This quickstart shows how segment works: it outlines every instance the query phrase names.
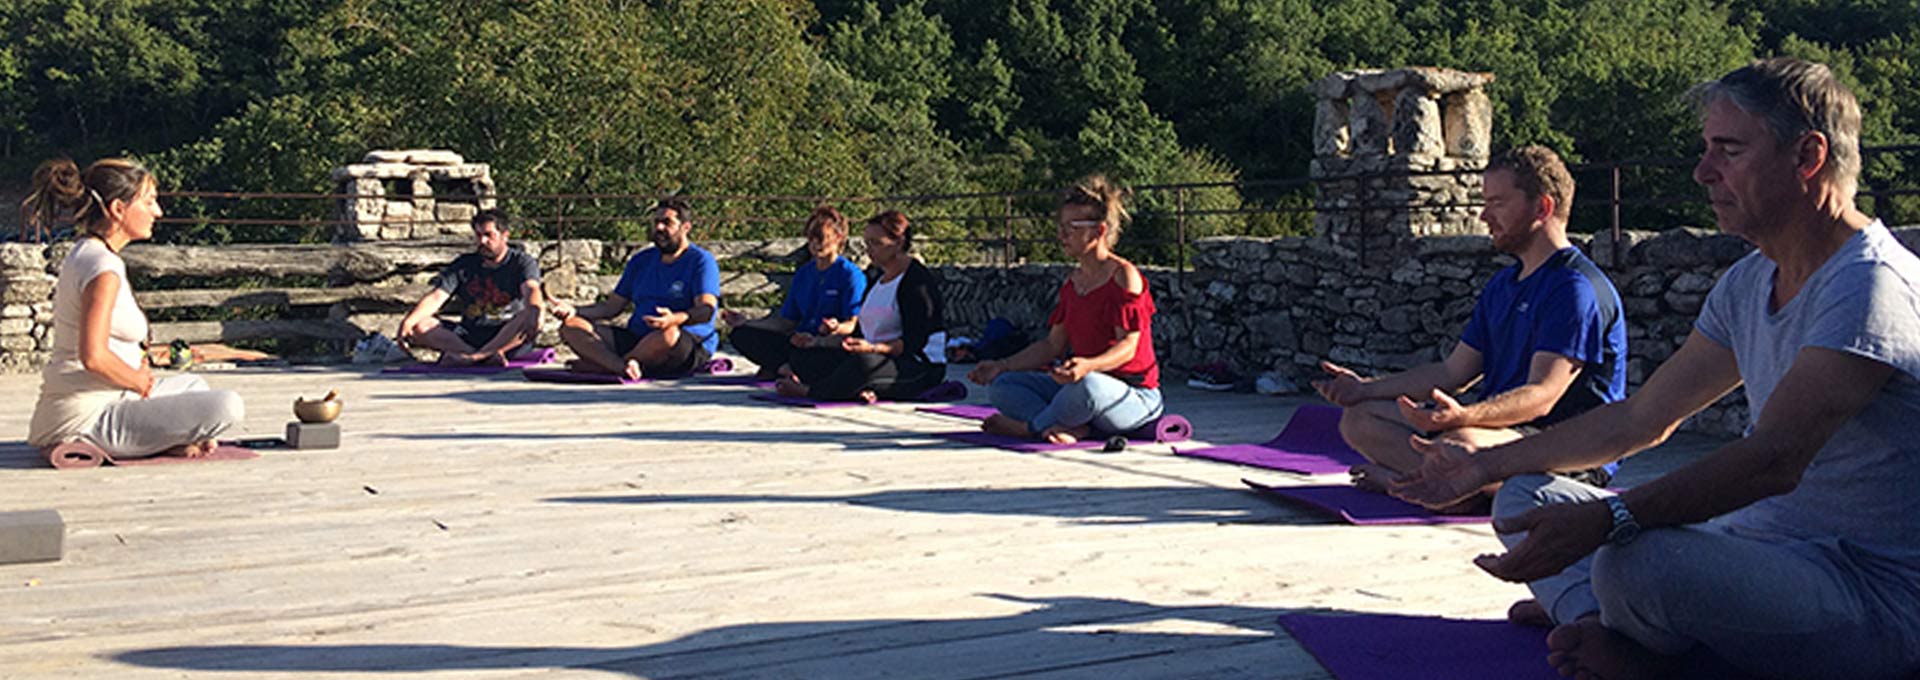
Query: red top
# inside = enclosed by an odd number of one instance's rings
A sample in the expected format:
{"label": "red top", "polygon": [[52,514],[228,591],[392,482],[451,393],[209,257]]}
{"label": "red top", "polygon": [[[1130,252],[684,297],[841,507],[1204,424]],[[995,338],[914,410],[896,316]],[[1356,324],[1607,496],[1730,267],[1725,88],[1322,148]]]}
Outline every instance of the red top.
{"label": "red top", "polygon": [[1070,278],[1061,287],[1056,306],[1049,318],[1049,325],[1063,326],[1068,338],[1069,353],[1076,358],[1093,357],[1105,352],[1117,343],[1115,328],[1141,333],[1132,360],[1106,373],[1139,388],[1158,388],[1159,370],[1152,343],[1151,322],[1155,307],[1143,276],[1141,293],[1129,294],[1124,286],[1112,279],[1083,295],[1077,292]]}

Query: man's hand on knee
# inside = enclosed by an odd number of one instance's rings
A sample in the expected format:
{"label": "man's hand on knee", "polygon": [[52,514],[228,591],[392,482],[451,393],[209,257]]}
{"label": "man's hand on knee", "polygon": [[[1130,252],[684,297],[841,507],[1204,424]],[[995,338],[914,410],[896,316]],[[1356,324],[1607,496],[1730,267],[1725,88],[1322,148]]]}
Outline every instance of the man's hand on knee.
{"label": "man's hand on knee", "polygon": [[1611,515],[1605,504],[1596,502],[1554,504],[1538,507],[1518,515],[1496,519],[1493,528],[1500,533],[1508,534],[1526,532],[1527,536],[1509,552],[1500,555],[1486,554],[1475,558],[1474,563],[1492,576],[1511,582],[1524,583],[1552,576],[1591,554],[1605,543],[1607,534],[1612,525]]}

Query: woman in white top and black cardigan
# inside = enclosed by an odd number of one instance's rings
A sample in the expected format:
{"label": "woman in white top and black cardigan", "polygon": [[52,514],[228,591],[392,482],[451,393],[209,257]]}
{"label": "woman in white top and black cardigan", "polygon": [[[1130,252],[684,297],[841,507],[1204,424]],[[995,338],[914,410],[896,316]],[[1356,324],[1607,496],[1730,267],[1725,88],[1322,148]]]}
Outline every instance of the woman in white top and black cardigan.
{"label": "woman in white top and black cardigan", "polygon": [[82,234],[63,261],[55,288],[53,344],[29,430],[29,443],[45,448],[80,439],[117,458],[135,458],[166,452],[195,456],[212,452],[217,436],[244,418],[244,406],[235,392],[209,390],[204,380],[191,374],[157,379],[146,362],[147,319],[134,300],[121,251],[128,243],[151,238],[155,220],[161,216],[154,177],[138,164],[122,159],[97,160],[82,173],[71,160],[59,159],[43,165],[25,206],[30,223],[43,224],[56,215],[70,214]]}
{"label": "woman in white top and black cardigan", "polygon": [[812,347],[796,351],[790,360],[790,368],[775,385],[781,394],[825,401],[911,399],[946,380],[944,305],[937,276],[911,256],[912,232],[909,220],[897,211],[885,211],[867,220],[863,238],[869,260],[875,270],[869,273],[870,284],[856,323],[837,326],[836,333],[817,336],[801,334],[795,337]]}

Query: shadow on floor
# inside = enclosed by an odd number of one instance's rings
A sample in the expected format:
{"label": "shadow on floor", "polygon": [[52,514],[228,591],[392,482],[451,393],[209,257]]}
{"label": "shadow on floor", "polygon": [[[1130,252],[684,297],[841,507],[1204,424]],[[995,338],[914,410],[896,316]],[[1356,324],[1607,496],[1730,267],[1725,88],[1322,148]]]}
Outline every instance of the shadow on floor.
{"label": "shadow on floor", "polygon": [[545,498],[553,503],[659,505],[694,504],[835,504],[917,513],[1054,517],[1089,525],[1181,524],[1330,524],[1324,517],[1301,509],[1280,506],[1244,489],[1227,489],[1203,486],[1160,486],[1152,487],[1053,487],[994,489],[947,488],[885,491],[852,495],[826,496],[786,495],[638,495]]}
{"label": "shadow on floor", "polygon": [[[255,645],[180,646],[124,651],[107,658],[136,666],[197,671],[324,673],[394,673],[559,668],[600,670],[647,678],[693,676],[863,678],[871,677],[976,678],[1108,667],[1108,672],[1126,676],[1126,665],[1174,655],[1201,677],[1274,677],[1275,667],[1290,663],[1289,677],[1325,677],[1301,672],[1316,668],[1280,630],[1277,617],[1296,610],[1225,605],[1163,606],[1117,599],[1072,597],[1032,599],[990,594],[992,598],[1037,606],[1012,615],[951,619],[887,619],[754,623],[713,628],[659,643],[624,647],[467,646],[439,644]],[[1200,623],[1213,630],[1204,633],[1152,631],[1146,627],[1172,622]]]}

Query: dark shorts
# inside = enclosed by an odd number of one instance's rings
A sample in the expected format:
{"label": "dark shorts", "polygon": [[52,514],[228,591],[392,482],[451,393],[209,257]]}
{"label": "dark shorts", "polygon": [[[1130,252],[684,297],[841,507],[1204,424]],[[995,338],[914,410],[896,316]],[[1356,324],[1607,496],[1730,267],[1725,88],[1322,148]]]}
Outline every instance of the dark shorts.
{"label": "dark shorts", "polygon": [[504,326],[504,324],[486,324],[461,322],[451,325],[451,330],[466,343],[477,350],[492,342]]}
{"label": "dark shorts", "polygon": [[[658,361],[641,364],[642,375],[654,378],[675,378],[690,375],[702,369],[709,361],[711,357],[701,340],[689,333],[682,332],[674,346]],[[622,326],[608,326],[615,353],[623,358],[633,351],[643,337]]]}

